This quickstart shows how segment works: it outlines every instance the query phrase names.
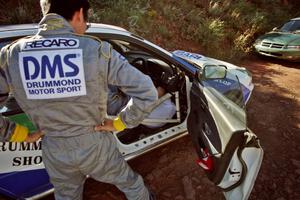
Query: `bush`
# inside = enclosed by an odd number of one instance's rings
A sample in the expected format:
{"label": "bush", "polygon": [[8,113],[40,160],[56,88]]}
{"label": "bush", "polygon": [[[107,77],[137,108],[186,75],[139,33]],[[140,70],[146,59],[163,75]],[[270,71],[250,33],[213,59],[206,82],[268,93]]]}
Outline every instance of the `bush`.
{"label": "bush", "polygon": [[[166,0],[157,1],[143,0],[90,0],[92,7],[90,21],[94,22],[111,24],[123,27],[167,48],[175,49],[178,48],[186,48],[196,50],[209,56],[219,58],[225,60],[235,60],[250,53],[252,49],[252,45],[257,37],[271,30],[275,27],[281,26],[284,22],[293,17],[299,17],[300,11],[297,9],[300,4],[298,0],[289,0],[289,5],[283,5],[280,0],[242,0],[238,1],[232,0]],[[0,20],[0,24],[6,24],[29,23],[38,22],[41,17],[38,0],[0,0],[0,9],[1,13]]]}
{"label": "bush", "polygon": [[[31,23],[38,22],[41,17],[41,12],[39,6],[39,2],[38,4],[36,0],[11,0],[9,1],[5,0],[1,0],[0,3],[0,13],[1,11],[0,19],[0,23],[1,25],[12,24]],[[15,9],[10,9],[13,8]]]}
{"label": "bush", "polygon": [[148,12],[150,5],[149,0],[112,0],[108,1],[100,0],[91,0],[93,10],[91,12],[92,15],[90,19],[94,22],[111,24],[123,27],[127,29],[132,32],[139,33],[143,33],[148,31],[146,27],[148,18],[149,17]]}

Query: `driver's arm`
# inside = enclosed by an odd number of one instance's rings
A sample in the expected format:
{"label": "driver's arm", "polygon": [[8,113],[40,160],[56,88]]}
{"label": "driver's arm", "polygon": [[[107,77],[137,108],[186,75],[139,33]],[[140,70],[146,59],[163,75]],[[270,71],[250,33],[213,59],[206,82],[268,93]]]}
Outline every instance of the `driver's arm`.
{"label": "driver's arm", "polygon": [[142,122],[144,118],[150,114],[153,109],[157,105],[155,104],[158,98],[157,91],[150,77],[144,74],[128,63],[128,61],[115,50],[111,49],[111,55],[109,60],[108,73],[108,84],[114,85],[118,87],[121,91],[132,98],[133,102],[132,106],[127,106],[125,110],[121,112],[117,119],[116,124],[119,127],[127,128],[131,128],[136,126]]}

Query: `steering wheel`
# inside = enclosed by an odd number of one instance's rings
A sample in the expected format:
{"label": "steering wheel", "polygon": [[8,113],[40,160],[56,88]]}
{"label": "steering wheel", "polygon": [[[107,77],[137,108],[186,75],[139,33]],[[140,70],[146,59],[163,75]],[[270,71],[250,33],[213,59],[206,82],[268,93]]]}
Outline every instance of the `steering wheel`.
{"label": "steering wheel", "polygon": [[147,60],[141,57],[138,57],[131,61],[131,64],[136,67],[136,68],[142,72],[147,75],[150,75],[150,70],[149,72],[148,64]]}

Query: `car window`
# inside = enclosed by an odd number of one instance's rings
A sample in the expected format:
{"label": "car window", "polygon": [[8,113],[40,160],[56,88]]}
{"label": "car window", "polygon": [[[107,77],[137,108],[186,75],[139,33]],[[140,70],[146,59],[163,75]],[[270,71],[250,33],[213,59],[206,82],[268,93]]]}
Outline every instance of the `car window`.
{"label": "car window", "polygon": [[130,62],[139,57],[146,59],[154,58],[159,60],[162,63],[164,63],[164,65],[167,65],[172,64],[162,58],[158,55],[134,43],[122,40],[111,40],[107,41],[109,42],[113,45],[114,49],[124,56]]}
{"label": "car window", "polygon": [[280,31],[285,32],[292,32],[298,30],[300,30],[300,20],[294,20],[290,21],[283,25],[280,29]]}
{"label": "car window", "polygon": [[[202,82],[204,86],[213,88],[220,93],[230,100],[243,109],[245,109],[245,102],[241,85],[239,80],[237,76],[230,72],[231,71],[226,70],[226,74],[224,78],[218,78],[203,80]],[[227,66],[221,65],[206,65],[206,67],[209,66],[216,66],[225,67]]]}
{"label": "car window", "polygon": [[236,75],[227,70],[226,75],[224,78],[220,79],[209,79],[202,81],[204,88],[212,93],[215,97],[217,99],[225,106],[224,108],[230,112],[233,116],[240,120],[243,124],[247,125],[246,114],[246,107],[243,94],[243,86]]}
{"label": "car window", "polygon": [[[141,50],[136,46],[135,46],[130,43],[126,41],[118,40],[111,40],[110,42],[115,44],[116,45],[118,45],[119,48],[122,49],[122,52],[137,51]],[[113,46],[115,47],[117,46],[115,46]]]}

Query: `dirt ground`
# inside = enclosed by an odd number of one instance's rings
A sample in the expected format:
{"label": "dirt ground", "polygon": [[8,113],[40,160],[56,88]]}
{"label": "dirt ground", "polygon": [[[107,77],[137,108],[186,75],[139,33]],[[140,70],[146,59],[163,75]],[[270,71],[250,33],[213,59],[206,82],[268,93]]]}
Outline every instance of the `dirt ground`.
{"label": "dirt ground", "polygon": [[[252,98],[249,103],[247,108],[248,114],[248,127],[259,136],[265,154],[262,167],[249,200],[292,200],[300,199],[300,144],[300,101],[300,63],[295,63],[253,56],[248,59],[243,61],[240,65],[246,67],[253,75],[255,87]],[[195,164],[196,155],[188,136],[133,160],[129,162],[130,166],[144,177],[146,183],[156,194],[158,200],[198,200],[203,199],[216,200],[220,200],[224,199],[222,191],[213,185],[205,176],[202,170]],[[84,195],[84,199],[89,200],[122,200],[126,197],[113,186],[101,183],[91,180],[86,181]],[[49,196],[42,200],[53,200],[54,196]]]}
{"label": "dirt ground", "polygon": [[[252,72],[255,86],[252,98],[249,103],[247,108],[248,114],[248,127],[257,134],[260,139],[265,154],[261,170],[249,200],[292,200],[300,199],[300,144],[300,101],[300,63],[295,63],[253,56],[249,59],[243,61],[240,65],[245,67]],[[213,185],[205,176],[202,170],[195,164],[196,156],[189,137],[187,136],[168,145],[133,160],[129,162],[130,166],[144,177],[146,184],[156,193],[158,200],[198,200],[203,199],[216,200],[220,200],[224,199],[222,191]],[[126,197],[113,186],[96,182],[92,180],[88,180],[85,186],[84,199],[91,200],[122,200]],[[53,200],[53,196],[43,199],[46,200]]]}

